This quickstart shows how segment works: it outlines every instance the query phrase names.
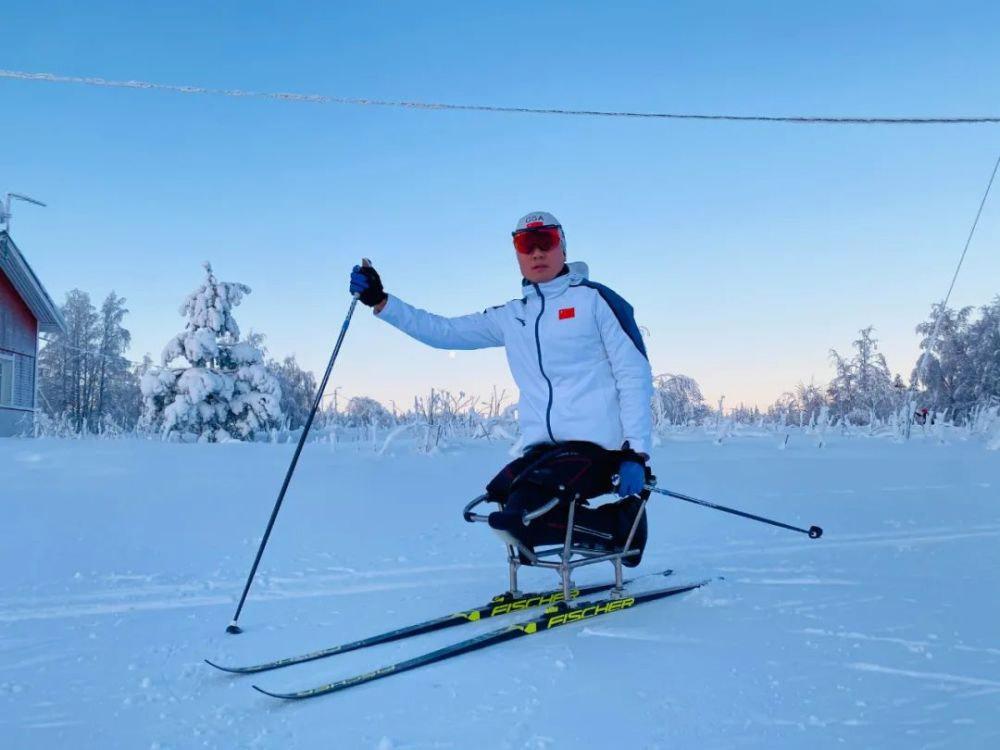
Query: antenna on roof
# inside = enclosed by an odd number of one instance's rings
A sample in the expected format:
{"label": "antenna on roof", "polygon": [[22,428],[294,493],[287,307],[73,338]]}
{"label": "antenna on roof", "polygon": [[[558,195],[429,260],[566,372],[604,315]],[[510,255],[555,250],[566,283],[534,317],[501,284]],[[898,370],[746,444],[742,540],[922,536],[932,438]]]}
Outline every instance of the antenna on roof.
{"label": "antenna on roof", "polygon": [[4,225],[9,234],[11,219],[11,203],[12,199],[20,200],[29,203],[42,207],[46,207],[45,203],[22,194],[11,192],[5,194],[3,203],[0,207],[0,225]]}

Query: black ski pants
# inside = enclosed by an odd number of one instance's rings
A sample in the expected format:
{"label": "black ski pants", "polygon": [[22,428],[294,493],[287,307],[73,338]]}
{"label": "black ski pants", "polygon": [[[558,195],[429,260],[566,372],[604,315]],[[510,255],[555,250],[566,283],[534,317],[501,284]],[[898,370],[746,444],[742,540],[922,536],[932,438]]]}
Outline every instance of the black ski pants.
{"label": "black ski pants", "polygon": [[[537,445],[504,467],[486,486],[488,496],[503,503],[499,513],[491,514],[490,526],[507,530],[528,546],[560,543],[565,539],[569,502],[578,502],[574,523],[574,540],[612,546],[620,534],[620,514],[609,506],[593,509],[586,507],[584,501],[613,491],[611,479],[618,471],[622,457],[621,451],[611,451],[589,442],[573,441],[554,445]],[[561,504],[525,527],[522,520],[523,513],[535,510],[557,496]]]}

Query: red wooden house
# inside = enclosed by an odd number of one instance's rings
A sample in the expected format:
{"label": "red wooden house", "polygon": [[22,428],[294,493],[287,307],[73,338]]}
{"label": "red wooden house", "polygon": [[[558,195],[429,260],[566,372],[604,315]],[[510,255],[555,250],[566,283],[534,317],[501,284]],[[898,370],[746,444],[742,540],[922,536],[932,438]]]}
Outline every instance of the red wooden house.
{"label": "red wooden house", "polygon": [[38,341],[40,333],[65,331],[65,323],[58,309],[7,232],[0,230],[0,436],[24,434],[30,431],[37,398],[37,367]]}

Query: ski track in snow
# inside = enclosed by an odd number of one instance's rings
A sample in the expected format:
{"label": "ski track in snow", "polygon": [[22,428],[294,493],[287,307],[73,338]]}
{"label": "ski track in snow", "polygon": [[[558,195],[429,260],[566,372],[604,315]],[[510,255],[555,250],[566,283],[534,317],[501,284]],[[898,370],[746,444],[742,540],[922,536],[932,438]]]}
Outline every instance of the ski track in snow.
{"label": "ski track in snow", "polygon": [[772,578],[763,578],[759,579],[745,578],[736,579],[738,583],[754,585],[783,585],[806,586],[855,586],[861,583],[858,581],[829,578],[810,577],[802,577],[782,579]]}
{"label": "ski track in snow", "polygon": [[986,653],[991,655],[1000,656],[1000,648],[987,647],[983,648],[972,647],[962,644],[957,644],[953,646],[956,650],[977,653]]}
{"label": "ski track in snow", "polygon": [[870,635],[862,633],[850,632],[836,632],[813,628],[791,631],[800,634],[840,638],[849,640],[896,644],[902,646],[910,652],[920,654],[925,653],[928,648],[932,646],[931,641],[917,641],[891,637]]}
{"label": "ski track in snow", "polygon": [[[220,596],[193,596],[177,599],[164,599],[148,601],[82,605],[66,607],[50,607],[0,612],[0,622],[16,622],[24,620],[41,620],[173,609],[185,609],[199,607],[209,607],[236,604],[232,595]],[[345,596],[363,593],[388,592],[422,588],[427,585],[419,580],[389,584],[372,584],[342,587],[334,589],[329,588],[294,591],[279,591],[271,590],[255,595],[255,601],[269,602],[304,598],[308,599],[335,596]],[[451,579],[452,584],[476,582],[477,578]]]}
{"label": "ski track in snow", "polygon": [[[212,582],[111,589],[77,594],[40,597],[11,598],[0,600],[0,622],[16,622],[24,620],[64,618],[181,608],[209,607],[235,603],[243,585],[235,581]],[[288,599],[313,598],[416,589],[426,586],[426,581],[419,577],[432,574],[463,572],[492,567],[484,565],[453,565],[449,566],[430,566],[374,572],[300,577],[270,577],[268,587],[256,589],[254,599],[261,601],[276,601]],[[414,575],[414,580],[379,583],[362,583],[334,586],[322,585],[349,579],[374,579]],[[477,578],[467,576],[452,576],[447,582],[454,585],[476,582]],[[221,591],[216,594],[204,594],[205,589]],[[297,587],[285,588],[274,585],[280,583]]]}
{"label": "ski track in snow", "polygon": [[962,652],[984,654],[1000,656],[1000,648],[970,646],[963,643],[953,643],[939,639],[927,640],[914,640],[885,636],[874,635],[857,632],[831,631],[815,628],[806,628],[790,632],[798,634],[837,638],[855,641],[865,641],[898,645],[915,654],[923,654],[933,650],[945,648]]}
{"label": "ski track in snow", "polygon": [[[946,543],[976,538],[1000,537],[1000,525],[972,525],[964,528],[948,527],[930,527],[905,531],[880,532],[857,534],[838,534],[835,529],[827,528],[825,537],[819,542],[824,550],[859,547],[889,547],[904,548],[910,546]],[[719,559],[747,554],[755,556],[766,555],[782,555],[796,553],[816,553],[817,541],[789,543],[763,548],[757,543],[741,541],[727,543],[722,550],[716,546],[692,545],[680,545],[674,548],[679,552],[702,553],[698,556],[707,559]]]}
{"label": "ski track in snow", "polygon": [[607,626],[608,627],[594,626],[585,626],[578,634],[581,638],[595,637],[637,641],[642,642],[646,641],[679,645],[701,643],[701,639],[659,633],[631,628]]}
{"label": "ski track in snow", "polygon": [[955,684],[968,686],[996,688],[1000,690],[1000,680],[995,680],[944,673],[920,671],[901,669],[870,663],[859,662],[847,664],[848,668],[859,671],[906,677],[918,680],[931,681],[949,685]]}

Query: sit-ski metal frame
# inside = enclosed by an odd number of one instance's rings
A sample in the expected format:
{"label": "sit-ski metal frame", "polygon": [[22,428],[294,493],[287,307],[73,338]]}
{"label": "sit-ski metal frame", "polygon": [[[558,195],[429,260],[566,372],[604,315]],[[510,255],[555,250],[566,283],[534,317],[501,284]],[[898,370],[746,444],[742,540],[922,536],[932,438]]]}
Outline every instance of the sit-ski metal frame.
{"label": "sit-ski metal frame", "polygon": [[[555,545],[536,551],[522,545],[511,535],[498,531],[503,538],[507,547],[509,570],[509,592],[515,596],[520,595],[517,578],[518,570],[522,565],[557,570],[560,576],[565,601],[569,601],[574,584],[571,579],[571,572],[580,567],[606,561],[612,562],[615,573],[615,585],[610,594],[613,599],[624,594],[622,563],[623,558],[639,555],[641,550],[631,548],[634,537],[645,511],[650,492],[648,488],[640,495],[641,503],[623,549],[619,552],[608,553],[597,551],[575,544],[573,538],[575,510],[580,497],[574,498],[569,505],[566,536],[562,545]],[[496,502],[502,506],[502,501],[484,494],[471,501],[464,509],[463,516],[467,522],[488,522],[488,516],[474,512],[474,508],[485,502]],[[525,526],[557,507],[563,500],[557,496],[534,511],[524,513],[522,518]],[[557,562],[545,558],[559,557]]]}

